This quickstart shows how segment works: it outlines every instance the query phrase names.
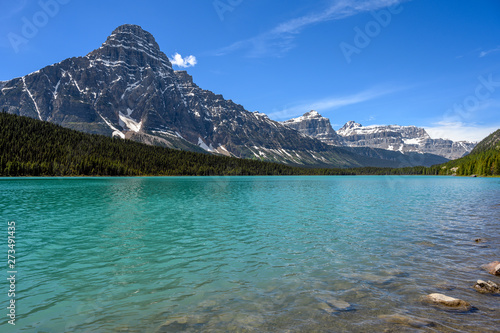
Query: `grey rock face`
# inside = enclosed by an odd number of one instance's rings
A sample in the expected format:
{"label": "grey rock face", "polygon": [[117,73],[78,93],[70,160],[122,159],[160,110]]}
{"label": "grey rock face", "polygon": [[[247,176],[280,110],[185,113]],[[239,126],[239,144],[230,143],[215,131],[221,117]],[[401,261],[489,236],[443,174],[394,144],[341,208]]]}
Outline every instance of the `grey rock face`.
{"label": "grey rock face", "polygon": [[327,144],[337,146],[341,146],[345,145],[343,140],[335,131],[332,127],[329,119],[323,117],[316,111],[312,110],[312,111],[306,113],[300,117],[285,121],[283,124],[300,132],[306,135],[317,139]]}
{"label": "grey rock face", "polygon": [[362,126],[362,125],[353,121],[349,121],[340,129],[339,130],[339,135],[345,136],[347,132],[349,132],[357,128],[363,127]]}
{"label": "grey rock face", "polygon": [[432,139],[424,129],[413,126],[400,126],[396,125],[382,126],[372,126],[364,127],[360,124],[350,121],[341,128],[338,133],[344,140],[345,144],[350,147],[364,147],[379,148],[388,150],[399,151],[403,153],[413,152],[420,153],[427,153],[441,156],[450,159],[457,159],[471,152],[475,145],[475,143],[463,141],[455,142],[450,140],[438,139]]}
{"label": "grey rock face", "polygon": [[[134,25],[124,25],[116,29],[99,49],[93,51],[84,57],[71,58],[20,78],[8,81],[1,91],[0,102],[10,113],[28,116],[59,124],[63,126],[87,132],[124,137],[126,132],[131,131],[136,132],[168,127],[170,121],[166,116],[165,109],[180,102],[181,97],[173,88],[177,80],[167,56],[161,52],[152,35]],[[161,92],[166,92],[171,89],[168,100]]]}
{"label": "grey rock face", "polygon": [[425,130],[425,129],[413,126],[400,126],[396,125],[382,126],[372,126],[364,127],[360,124],[353,121],[349,121],[337,132],[333,129],[328,118],[325,118],[315,111],[311,111],[303,115],[303,116],[282,122],[287,126],[330,145],[337,146],[378,148],[381,149],[400,152],[404,154],[414,153],[438,155],[447,159],[456,159],[464,156],[472,151],[476,144],[471,142],[462,141],[454,142],[450,140],[438,139],[432,139]]}

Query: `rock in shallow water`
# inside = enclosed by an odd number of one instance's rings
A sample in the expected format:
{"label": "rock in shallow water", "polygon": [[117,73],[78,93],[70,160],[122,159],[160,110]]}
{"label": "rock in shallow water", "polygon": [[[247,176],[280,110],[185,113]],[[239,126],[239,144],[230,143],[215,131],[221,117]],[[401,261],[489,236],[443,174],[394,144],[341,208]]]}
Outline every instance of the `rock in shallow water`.
{"label": "rock in shallow water", "polygon": [[480,266],[484,269],[487,270],[490,274],[498,276],[500,276],[500,263],[499,261],[495,261],[486,265]]}
{"label": "rock in shallow water", "polygon": [[473,287],[475,290],[481,293],[486,293],[499,294],[500,292],[500,287],[495,283],[491,281],[486,282],[482,280],[477,280]]}
{"label": "rock in shallow water", "polygon": [[400,324],[417,328],[421,328],[425,327],[434,326],[434,323],[421,319],[412,317],[412,316],[397,314],[394,314],[390,315],[381,315],[378,317],[390,323]]}
{"label": "rock in shallow water", "polygon": [[202,316],[198,315],[190,315],[192,316],[184,315],[178,315],[180,316],[173,317],[164,322],[155,332],[157,333],[176,332],[186,331],[192,327],[198,326],[206,323],[207,319]]}
{"label": "rock in shallow water", "polygon": [[318,303],[318,307],[322,310],[330,314],[336,313],[337,312],[354,310],[351,304],[342,300],[335,298],[328,294],[323,294],[319,296],[318,295],[317,300],[321,303]]}
{"label": "rock in shallow water", "polygon": [[425,300],[432,303],[445,306],[450,308],[462,310],[466,310],[467,311],[471,309],[473,307],[468,302],[441,294],[437,293],[426,295]]}

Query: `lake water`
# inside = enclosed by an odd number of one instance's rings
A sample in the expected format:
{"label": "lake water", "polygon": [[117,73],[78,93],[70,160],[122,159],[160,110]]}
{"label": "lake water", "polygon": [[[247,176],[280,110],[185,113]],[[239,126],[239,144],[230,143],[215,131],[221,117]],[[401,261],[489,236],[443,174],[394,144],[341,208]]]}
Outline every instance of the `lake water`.
{"label": "lake water", "polygon": [[[500,279],[480,269],[481,265],[500,259],[500,179],[440,177],[356,176],[352,177],[248,177],[94,178],[0,179],[0,209],[3,226],[2,246],[7,253],[7,221],[16,221],[16,326],[7,325],[8,288],[6,267],[0,277],[4,281],[0,295],[3,313],[0,332],[405,332],[498,332],[500,327],[500,297],[478,293],[471,287],[478,278],[500,283]],[[465,312],[442,309],[423,302],[421,297],[436,292],[466,300],[475,307]]]}

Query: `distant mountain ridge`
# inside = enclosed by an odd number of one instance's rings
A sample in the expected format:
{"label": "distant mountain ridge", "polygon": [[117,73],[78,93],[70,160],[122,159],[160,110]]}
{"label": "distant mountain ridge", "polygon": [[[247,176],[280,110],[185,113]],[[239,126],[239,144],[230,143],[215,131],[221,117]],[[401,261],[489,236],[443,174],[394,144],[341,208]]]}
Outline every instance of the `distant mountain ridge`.
{"label": "distant mountain ridge", "polygon": [[338,135],[332,127],[329,119],[323,117],[316,111],[312,110],[312,111],[305,113],[303,116],[286,121],[283,122],[283,124],[300,132],[304,134],[315,138],[321,141],[330,145],[339,146],[343,146],[345,145],[342,138]]}
{"label": "distant mountain ridge", "polygon": [[[357,148],[341,147],[330,144],[336,142],[334,133],[325,133],[324,140],[331,136],[328,144],[270,119],[263,113],[246,111],[243,106],[197,86],[186,71],[174,71],[168,58],[160,49],[153,36],[138,26],[126,24],[117,28],[99,48],[82,57],[69,58],[22,77],[0,83],[0,108],[10,113],[47,121],[84,132],[130,139],[145,143],[186,150],[285,163],[292,165],[338,167],[383,166],[391,167],[410,166],[419,163],[426,166],[436,162],[435,156],[421,156],[417,160],[409,155],[366,147]],[[322,121],[323,130],[328,131],[328,125]]]}
{"label": "distant mountain ridge", "polygon": [[[347,122],[342,128],[335,132],[331,126],[329,119],[323,117],[315,111],[311,111],[301,116],[282,123],[305,134],[318,139],[326,143],[338,146],[378,148],[393,151],[398,151],[405,154],[412,153],[426,153],[441,156],[447,159],[457,159],[471,152],[475,145],[475,143],[463,141],[455,142],[450,140],[438,139],[432,139],[424,129],[414,126],[384,125],[386,126],[370,126],[364,127],[360,124],[353,121]],[[314,119],[317,121],[310,121]]]}

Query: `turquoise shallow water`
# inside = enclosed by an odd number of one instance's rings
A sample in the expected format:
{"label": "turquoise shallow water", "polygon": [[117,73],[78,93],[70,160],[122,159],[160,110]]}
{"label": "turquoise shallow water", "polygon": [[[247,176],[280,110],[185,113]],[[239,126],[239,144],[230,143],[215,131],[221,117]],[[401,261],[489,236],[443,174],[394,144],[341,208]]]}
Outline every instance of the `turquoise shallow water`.
{"label": "turquoise shallow water", "polygon": [[[480,265],[500,259],[500,179],[484,179],[437,177],[233,177],[0,179],[0,211],[4,226],[3,246],[6,253],[7,221],[17,222],[17,326],[8,325],[5,314],[0,325],[1,332],[340,332],[497,332],[500,325],[500,297],[479,294],[470,287],[478,279],[500,281],[480,269]],[[468,312],[448,311],[422,302],[421,297],[433,291],[468,300],[475,308]],[[1,305],[7,307],[7,281],[2,277]]]}

